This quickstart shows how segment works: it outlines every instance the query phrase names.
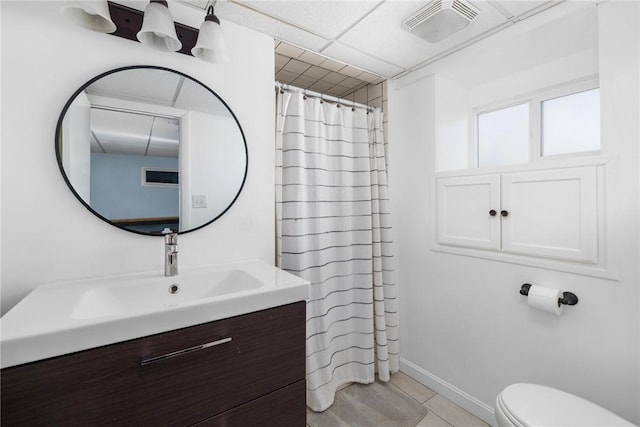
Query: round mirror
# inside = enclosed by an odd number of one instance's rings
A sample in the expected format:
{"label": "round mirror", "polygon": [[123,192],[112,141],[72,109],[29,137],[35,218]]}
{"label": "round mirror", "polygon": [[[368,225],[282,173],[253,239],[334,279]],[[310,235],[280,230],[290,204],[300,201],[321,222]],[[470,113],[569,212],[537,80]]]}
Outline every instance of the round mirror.
{"label": "round mirror", "polygon": [[65,180],[76,197],[95,215],[117,227],[140,234],[157,235],[167,228],[175,232],[185,233],[205,226],[224,214],[238,197],[246,178],[248,159],[246,143],[242,129],[234,114],[218,95],[202,83],[182,73],[170,69],[150,66],[134,66],[112,70],[95,77],[77,90],[65,105],[58,122],[56,132],[56,153],[59,166]]}

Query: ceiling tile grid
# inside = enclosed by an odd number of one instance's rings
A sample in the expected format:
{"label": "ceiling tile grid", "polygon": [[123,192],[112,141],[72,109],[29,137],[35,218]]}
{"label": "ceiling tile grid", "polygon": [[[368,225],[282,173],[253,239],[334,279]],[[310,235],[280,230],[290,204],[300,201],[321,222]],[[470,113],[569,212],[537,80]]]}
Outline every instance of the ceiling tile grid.
{"label": "ceiling tile grid", "polygon": [[[455,0],[466,4],[479,14],[466,27],[436,42],[430,42],[403,28],[403,21],[425,7],[435,6],[447,8],[452,4],[450,0],[441,0],[441,6],[434,0],[178,0],[172,0],[204,14],[208,6],[214,6],[223,28],[226,22],[232,22],[272,36],[275,40],[275,74],[278,81],[342,98],[367,84],[375,84],[387,78],[397,78],[439,62],[454,53],[528,19],[566,1],[564,0]],[[598,0],[585,0],[582,2],[595,4]]]}
{"label": "ceiling tile grid", "polygon": [[371,83],[379,83],[385,80],[383,77],[370,73],[349,65],[327,58],[323,56],[297,47],[282,41],[275,41],[275,77],[277,81],[298,87],[339,97],[344,97]]}
{"label": "ceiling tile grid", "polygon": [[229,2],[255,10],[280,21],[290,26],[299,28],[328,40],[336,39],[348,28],[357,23],[381,2],[376,0],[358,1],[290,1],[272,1],[258,0],[246,1]]}
{"label": "ceiling tile grid", "polygon": [[[560,3],[565,0],[461,0],[479,12],[477,17],[465,28],[435,43],[431,43],[402,28],[402,21],[425,6],[435,2],[427,0],[363,0],[359,1],[337,0],[208,0],[177,0],[192,7],[205,9],[209,5],[215,5],[215,13],[222,21],[226,20],[261,31],[287,43],[280,46],[279,55],[299,60],[307,64],[320,66],[331,71],[341,71],[345,64],[353,65],[358,71],[366,70],[372,74],[391,78],[398,77],[476,42],[510,25]],[[328,62],[324,57],[333,58],[338,64]],[[345,71],[349,77],[360,78]],[[282,69],[280,62],[275,67]]]}

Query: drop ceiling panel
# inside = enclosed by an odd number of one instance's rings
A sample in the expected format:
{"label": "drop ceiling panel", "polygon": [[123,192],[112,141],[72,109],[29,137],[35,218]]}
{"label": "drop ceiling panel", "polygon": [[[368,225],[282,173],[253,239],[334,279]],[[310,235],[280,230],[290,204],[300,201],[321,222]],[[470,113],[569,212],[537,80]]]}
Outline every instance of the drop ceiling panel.
{"label": "drop ceiling panel", "polygon": [[329,74],[331,72],[328,70],[317,66],[313,66],[306,70],[304,74],[309,77],[317,79],[321,79]]}
{"label": "drop ceiling panel", "polygon": [[290,59],[290,58],[276,53],[275,56],[275,68],[277,69],[281,69]]}
{"label": "drop ceiling panel", "polygon": [[309,51],[304,51],[298,58],[299,60],[315,65],[319,65],[325,62],[326,58],[324,57]]}
{"label": "drop ceiling panel", "polygon": [[280,54],[292,58],[298,58],[304,54],[305,50],[301,48],[291,45],[287,43],[281,43],[276,46],[275,51]]}
{"label": "drop ceiling panel", "polygon": [[521,0],[517,1],[511,0],[506,1],[502,1],[496,2],[503,8],[510,12],[513,16],[518,17],[546,4],[554,3],[554,1],[542,0]]}
{"label": "drop ceiling panel", "polygon": [[114,73],[104,77],[91,84],[87,90],[87,94],[104,96],[128,100],[170,106],[174,99],[177,86],[182,77],[179,75],[162,71],[143,69],[131,69],[124,73]]}
{"label": "drop ceiling panel", "polygon": [[307,88],[317,81],[317,79],[316,79],[302,75],[300,75],[292,82],[292,86],[293,85],[300,88]]}
{"label": "drop ceiling panel", "polygon": [[337,37],[379,4],[381,1],[333,1],[319,0],[297,1],[247,1],[235,0],[235,3],[241,4],[286,22],[307,30],[326,39],[333,39]]}
{"label": "drop ceiling panel", "polygon": [[365,72],[358,76],[358,79],[362,80],[368,83],[376,83],[374,84],[380,83],[380,82],[385,79],[377,75],[367,72]]}
{"label": "drop ceiling panel", "polygon": [[335,96],[338,97],[343,97],[345,96],[352,91],[352,89],[348,87],[344,86],[336,85],[325,92],[329,95]]}
{"label": "drop ceiling panel", "polygon": [[352,77],[347,77],[347,78],[339,83],[342,86],[346,86],[350,88],[354,88],[361,84],[361,81]]}
{"label": "drop ceiling panel", "polygon": [[329,69],[329,70],[338,72],[345,68],[346,67],[345,63],[338,62],[331,59],[326,60],[320,64],[323,68]]}
{"label": "drop ceiling panel", "polygon": [[376,58],[345,45],[335,42],[322,51],[323,54],[337,59],[344,62],[380,75],[390,77],[398,74],[402,72],[403,68],[384,61],[380,59]]}
{"label": "drop ceiling panel", "polygon": [[364,70],[350,66],[346,66],[340,70],[340,73],[343,74],[347,75],[347,76],[356,78],[362,74]]}
{"label": "drop ceiling panel", "polygon": [[302,74],[311,67],[310,65],[304,62],[296,60],[297,59],[290,59],[292,60],[288,61],[282,69],[289,72],[300,74]]}
{"label": "drop ceiling panel", "polygon": [[210,114],[224,115],[228,114],[228,110],[220,100],[216,96],[199,84],[187,79],[185,79],[175,100],[175,108],[182,110],[192,110]]}
{"label": "drop ceiling panel", "polygon": [[337,84],[341,82],[347,78],[347,76],[334,72],[330,72],[330,73],[324,76],[323,79],[324,80],[330,83]]}
{"label": "drop ceiling panel", "polygon": [[[436,43],[431,43],[403,29],[399,23],[425,5],[425,1],[402,1],[400,2],[386,2],[379,7],[340,38],[340,42],[371,55],[383,58],[387,61],[406,69],[410,68],[443,51],[449,49],[498,25],[506,20],[503,14],[486,2],[478,3],[472,3],[480,12],[477,18],[464,29]],[[386,77],[393,76],[385,72]]]}
{"label": "drop ceiling panel", "polygon": [[281,71],[276,72],[275,79],[281,83],[292,84],[299,75],[294,73],[288,72],[283,70],[279,70]]}
{"label": "drop ceiling panel", "polygon": [[281,40],[288,40],[295,44],[306,47],[306,49],[318,52],[326,45],[327,41],[323,38],[306,31],[284,23],[274,18],[232,2],[218,2],[215,8],[216,15],[220,18],[223,29],[224,27],[224,20],[230,21],[242,26],[247,26],[257,31],[264,33]]}
{"label": "drop ceiling panel", "polygon": [[104,150],[108,154],[121,154],[144,155],[149,139],[151,132],[154,117],[146,115],[128,113],[117,111],[104,110],[92,108],[90,114],[90,127],[91,131]]}
{"label": "drop ceiling panel", "polygon": [[310,89],[317,92],[322,93],[324,93],[328,90],[333,86],[333,84],[322,80],[316,82],[308,88]]}

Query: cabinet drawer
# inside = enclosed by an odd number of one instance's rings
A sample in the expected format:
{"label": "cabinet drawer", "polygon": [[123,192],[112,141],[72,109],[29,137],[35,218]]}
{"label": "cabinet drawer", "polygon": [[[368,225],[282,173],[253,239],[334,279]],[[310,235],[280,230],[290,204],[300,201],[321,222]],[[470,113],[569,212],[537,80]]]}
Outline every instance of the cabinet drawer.
{"label": "cabinet drawer", "polygon": [[[300,302],[284,306],[63,356],[2,370],[2,425],[155,425],[190,425],[302,379],[305,375],[305,302]],[[228,338],[232,340],[197,350],[198,346]],[[186,349],[194,350],[182,353]]]}
{"label": "cabinet drawer", "polygon": [[193,427],[245,427],[250,426],[273,427],[302,427],[306,425],[306,380],[302,380],[253,401],[247,403],[197,424]]}

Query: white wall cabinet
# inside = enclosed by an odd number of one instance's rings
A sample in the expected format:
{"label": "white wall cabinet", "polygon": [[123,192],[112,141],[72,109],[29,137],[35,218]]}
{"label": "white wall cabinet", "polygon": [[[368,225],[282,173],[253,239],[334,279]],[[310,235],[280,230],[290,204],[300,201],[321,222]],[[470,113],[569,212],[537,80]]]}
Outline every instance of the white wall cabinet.
{"label": "white wall cabinet", "polygon": [[598,263],[598,211],[597,168],[593,166],[496,174],[437,178],[437,205],[436,224],[438,244],[495,251],[504,253],[592,264]]}

